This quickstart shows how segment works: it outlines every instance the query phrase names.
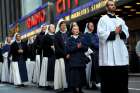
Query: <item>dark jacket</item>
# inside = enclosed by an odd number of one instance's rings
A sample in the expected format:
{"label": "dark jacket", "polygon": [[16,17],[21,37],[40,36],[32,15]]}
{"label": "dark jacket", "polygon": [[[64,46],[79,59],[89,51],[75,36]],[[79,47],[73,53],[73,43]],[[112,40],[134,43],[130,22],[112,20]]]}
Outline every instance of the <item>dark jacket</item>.
{"label": "dark jacket", "polygon": [[53,55],[55,55],[54,50],[50,47],[54,45],[55,35],[51,35],[47,34],[44,36],[42,43],[43,41],[42,45],[43,53],[43,57],[49,57]]}
{"label": "dark jacket", "polygon": [[27,48],[28,47],[27,59],[28,58],[32,59],[31,60],[31,61],[35,61],[35,57],[36,53],[34,48],[33,45],[34,44],[28,44]]}
{"label": "dark jacket", "polygon": [[[12,56],[12,61],[19,61],[20,57],[22,57],[24,62],[25,61],[27,60],[27,44],[23,42],[22,41],[19,45],[15,40],[14,44],[13,42],[10,48],[10,52],[9,55]],[[21,47],[22,51],[23,49],[23,53],[18,53],[18,51]]]}
{"label": "dark jacket", "polygon": [[0,48],[0,62],[3,62],[2,50],[2,48]]}
{"label": "dark jacket", "polygon": [[[86,62],[84,62],[85,54],[84,54],[87,50],[88,49],[83,42],[83,39],[80,37],[79,36],[76,40],[74,37],[70,37],[68,40],[67,53],[70,54],[70,60],[69,58],[70,67],[85,67],[86,66]],[[77,44],[81,42],[82,43],[82,47],[81,48],[77,48]]]}
{"label": "dark jacket", "polygon": [[66,48],[69,35],[69,32],[66,32],[65,36],[66,35],[64,38],[64,33],[63,35],[60,31],[56,33],[55,40],[55,53],[56,59],[63,58],[67,57],[66,56]]}
{"label": "dark jacket", "polygon": [[38,34],[33,44],[34,48],[35,48],[36,54],[41,55],[42,53],[41,46],[42,48],[41,44],[42,45],[43,38],[45,34],[45,32],[40,32],[40,34]]}
{"label": "dark jacket", "polygon": [[96,33],[85,33],[84,36],[84,41],[88,47],[89,47],[93,50],[98,50],[99,48],[99,39]]}

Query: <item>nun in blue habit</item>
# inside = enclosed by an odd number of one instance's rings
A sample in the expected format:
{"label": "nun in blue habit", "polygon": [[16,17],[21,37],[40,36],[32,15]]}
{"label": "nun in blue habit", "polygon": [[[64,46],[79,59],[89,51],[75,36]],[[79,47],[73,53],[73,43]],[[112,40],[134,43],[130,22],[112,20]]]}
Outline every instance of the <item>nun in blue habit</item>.
{"label": "nun in blue habit", "polygon": [[84,41],[87,46],[88,46],[88,50],[90,50],[93,52],[87,53],[91,60],[92,61],[88,63],[86,68],[87,82],[87,87],[90,88],[97,89],[96,84],[97,83],[99,83],[99,76],[98,71],[99,67],[98,69],[99,65],[98,64],[100,63],[98,63],[99,47],[99,39],[96,32],[95,31],[94,25],[93,22],[88,22],[86,25],[85,31],[84,34]]}
{"label": "nun in blue habit", "polygon": [[82,88],[82,87],[86,85],[86,75],[85,70],[86,66],[85,55],[84,53],[86,52],[88,48],[85,45],[83,41],[83,37],[79,35],[79,27],[77,26],[73,26],[72,29],[72,34],[70,38],[68,39],[67,48],[67,52],[69,55],[69,62],[70,66],[69,73],[69,83],[68,81],[69,86],[73,89],[73,93],[83,93]]}

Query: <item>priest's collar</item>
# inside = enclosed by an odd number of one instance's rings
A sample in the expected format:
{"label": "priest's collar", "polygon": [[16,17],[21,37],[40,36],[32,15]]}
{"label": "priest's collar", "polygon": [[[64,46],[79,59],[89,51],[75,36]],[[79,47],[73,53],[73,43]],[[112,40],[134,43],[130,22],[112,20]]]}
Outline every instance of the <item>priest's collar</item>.
{"label": "priest's collar", "polygon": [[93,33],[91,31],[87,31],[88,35],[89,34]]}
{"label": "priest's collar", "polygon": [[111,18],[116,18],[116,15],[111,13],[107,13],[107,15]]}

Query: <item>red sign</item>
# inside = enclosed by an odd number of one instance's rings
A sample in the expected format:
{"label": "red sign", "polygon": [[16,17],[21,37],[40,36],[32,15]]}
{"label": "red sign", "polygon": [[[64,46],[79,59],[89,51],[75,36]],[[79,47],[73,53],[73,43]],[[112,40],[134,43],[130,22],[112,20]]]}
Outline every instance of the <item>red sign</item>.
{"label": "red sign", "polygon": [[[71,9],[71,0],[56,0],[56,9],[57,15],[66,11],[66,8],[70,9]],[[78,6],[79,2],[79,0],[74,0],[75,7],[76,6]],[[66,4],[66,2],[67,2],[67,3]],[[66,6],[67,6],[68,7],[66,7]]]}
{"label": "red sign", "polygon": [[26,19],[26,25],[28,29],[30,29],[35,26],[39,24],[40,23],[45,22],[46,18],[46,14],[44,9],[34,14]]}

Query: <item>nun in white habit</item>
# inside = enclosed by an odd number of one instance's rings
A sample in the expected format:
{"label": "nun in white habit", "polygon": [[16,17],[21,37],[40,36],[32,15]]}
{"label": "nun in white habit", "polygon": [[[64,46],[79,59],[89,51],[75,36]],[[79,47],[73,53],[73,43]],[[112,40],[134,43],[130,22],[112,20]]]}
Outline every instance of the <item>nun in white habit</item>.
{"label": "nun in white habit", "polygon": [[[41,69],[39,82],[39,86],[43,87],[48,86],[47,80],[47,76],[48,62],[48,57],[44,56],[44,52],[43,49],[44,45],[43,44],[45,35],[48,33],[48,26],[47,24],[46,28],[47,26],[45,34],[43,37],[42,42],[41,46],[42,45],[41,47],[43,52],[43,56]],[[46,48],[47,48],[47,47],[46,46]]]}
{"label": "nun in white habit", "polygon": [[[66,75],[65,67],[65,63],[64,59],[66,55],[65,52],[66,38],[67,40],[68,35],[65,21],[62,19],[60,19],[58,23],[56,28],[55,43],[55,53],[56,59],[55,66],[54,81],[54,88],[55,90],[67,88]],[[61,31],[62,29],[63,28],[63,31]],[[63,48],[61,47],[62,45],[63,47]],[[63,24],[63,27],[62,26]]]}
{"label": "nun in white habit", "polygon": [[2,52],[2,44],[0,42],[0,80],[1,82],[2,70],[3,59]]}
{"label": "nun in white habit", "polygon": [[8,83],[9,81],[9,75],[10,61],[8,55],[9,55],[11,43],[11,37],[7,37],[5,41],[5,45],[4,45],[2,50],[3,56],[3,62],[4,60],[2,67],[2,74],[1,81],[4,82]]}
{"label": "nun in white habit", "polygon": [[23,42],[21,42],[21,36],[20,34],[16,34],[16,40],[11,44],[10,51],[9,55],[12,56],[12,62],[11,66],[12,74],[13,74],[12,76],[14,84],[14,85],[18,85],[18,86],[23,84],[24,83],[28,81],[27,71],[26,66],[25,59],[26,61],[27,51],[27,45]]}
{"label": "nun in white habit", "polygon": [[28,48],[28,54],[26,55],[28,55],[26,63],[28,76],[28,81],[31,83],[33,80],[33,73],[35,65],[35,52],[33,46],[33,41],[34,43],[33,37],[30,37],[28,40],[27,44]]}
{"label": "nun in white habit", "polygon": [[[10,68],[9,73],[9,83],[13,84],[14,82],[13,74],[12,67],[12,56],[9,56],[10,63],[10,67],[9,70]],[[11,43],[15,42],[16,38],[16,35],[19,33],[15,33],[12,39]]]}
{"label": "nun in white habit", "polygon": [[43,24],[41,27],[41,31],[37,36],[33,44],[33,45],[35,49],[36,53],[35,66],[33,74],[33,82],[38,84],[39,83],[40,75],[42,60],[42,51],[41,47],[44,35],[45,35],[46,31],[46,24]]}

